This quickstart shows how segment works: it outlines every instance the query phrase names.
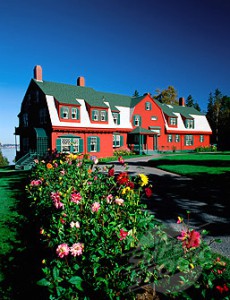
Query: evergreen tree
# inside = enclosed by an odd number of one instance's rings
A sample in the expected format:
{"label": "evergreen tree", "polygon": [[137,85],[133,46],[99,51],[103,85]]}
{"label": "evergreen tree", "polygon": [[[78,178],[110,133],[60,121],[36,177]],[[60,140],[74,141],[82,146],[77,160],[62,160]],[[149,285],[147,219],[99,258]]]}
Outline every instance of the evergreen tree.
{"label": "evergreen tree", "polygon": [[134,97],[139,97],[139,92],[136,90],[135,89],[133,96]]}
{"label": "evergreen tree", "polygon": [[186,100],[186,106],[189,107],[194,107],[196,110],[201,111],[201,109],[197,101],[195,103],[193,97],[190,95],[189,95]]}

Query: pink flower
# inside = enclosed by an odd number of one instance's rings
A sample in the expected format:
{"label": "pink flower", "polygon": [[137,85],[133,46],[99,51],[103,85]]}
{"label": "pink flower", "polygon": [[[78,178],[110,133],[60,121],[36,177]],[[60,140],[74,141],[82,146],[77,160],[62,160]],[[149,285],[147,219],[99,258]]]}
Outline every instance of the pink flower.
{"label": "pink flower", "polygon": [[200,233],[194,230],[191,231],[187,230],[189,231],[182,230],[181,234],[182,235],[177,238],[182,241],[183,241],[183,247],[187,248],[187,249],[195,247],[199,247],[200,243]]}
{"label": "pink flower", "polygon": [[38,186],[42,184],[42,182],[39,178],[39,180],[32,180],[30,184],[32,186]]}
{"label": "pink flower", "polygon": [[62,243],[64,244],[61,244],[57,247],[56,252],[59,257],[62,258],[65,256],[67,256],[69,253],[70,249],[66,243]]}
{"label": "pink flower", "polygon": [[72,193],[71,196],[71,201],[77,204],[79,204],[81,199],[82,199],[82,197],[79,192],[77,193]]}
{"label": "pink flower", "polygon": [[65,170],[61,170],[60,173],[61,175],[65,175],[66,171]]}
{"label": "pink flower", "polygon": [[113,199],[113,195],[111,194],[109,194],[106,198],[106,202],[109,204],[111,204]]}
{"label": "pink flower", "polygon": [[121,229],[120,232],[120,240],[121,240],[125,239],[128,234],[128,232],[123,229]]}
{"label": "pink flower", "polygon": [[54,204],[57,209],[62,208],[64,208],[64,205],[61,201],[60,193],[58,192],[51,192],[51,199],[52,199]]}
{"label": "pink flower", "polygon": [[98,202],[94,202],[91,207],[93,213],[94,212],[98,212],[98,211],[100,208],[100,203]]}
{"label": "pink flower", "polygon": [[74,257],[82,255],[84,248],[84,244],[82,243],[76,243],[71,246],[73,247],[70,247],[70,251],[71,255],[75,256]]}
{"label": "pink flower", "polygon": [[123,206],[124,204],[124,200],[120,198],[116,198],[115,201],[115,203],[119,205],[119,206]]}
{"label": "pink flower", "polygon": [[183,222],[183,218],[182,218],[178,216],[177,224],[181,224]]}

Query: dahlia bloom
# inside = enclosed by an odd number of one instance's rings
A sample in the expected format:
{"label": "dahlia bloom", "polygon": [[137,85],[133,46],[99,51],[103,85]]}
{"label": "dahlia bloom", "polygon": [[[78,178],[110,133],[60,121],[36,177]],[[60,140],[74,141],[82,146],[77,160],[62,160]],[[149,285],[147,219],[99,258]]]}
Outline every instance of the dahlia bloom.
{"label": "dahlia bloom", "polygon": [[187,230],[188,231],[182,230],[181,234],[182,235],[177,238],[182,241],[183,241],[182,246],[188,249],[190,248],[197,247],[200,245],[200,233],[194,230],[191,231]]}
{"label": "dahlia bloom", "polygon": [[39,178],[38,180],[32,180],[30,184],[32,186],[38,186],[42,184],[42,182]]}
{"label": "dahlia bloom", "polygon": [[71,196],[71,202],[73,202],[77,204],[79,204],[81,199],[82,199],[82,197],[79,192],[77,193],[72,193]]}
{"label": "dahlia bloom", "polygon": [[84,244],[82,243],[75,243],[72,245],[73,246],[69,248],[71,255],[75,256],[74,257],[82,255],[84,248]]}
{"label": "dahlia bloom", "polygon": [[129,183],[129,179],[128,174],[127,172],[121,172],[117,177],[117,183],[121,185],[127,185]]}
{"label": "dahlia bloom", "polygon": [[115,203],[119,205],[119,206],[123,206],[124,204],[124,200],[120,198],[116,198],[115,201]]}
{"label": "dahlia bloom", "polygon": [[57,247],[56,252],[59,257],[62,258],[65,256],[67,256],[69,253],[70,249],[66,243],[62,243],[64,244],[61,244]]}
{"label": "dahlia bloom", "polygon": [[153,192],[152,192],[151,188],[147,187],[145,189],[145,193],[148,198],[152,196]]}
{"label": "dahlia bloom", "polygon": [[109,194],[106,198],[106,202],[109,204],[111,204],[113,199],[113,195],[111,194]]}
{"label": "dahlia bloom", "polygon": [[122,164],[124,164],[125,161],[124,160],[122,156],[119,156],[118,158],[118,162]]}
{"label": "dahlia bloom", "polygon": [[62,208],[64,208],[64,205],[61,201],[60,193],[58,192],[51,192],[51,199],[52,199],[54,204],[57,209]]}
{"label": "dahlia bloom", "polygon": [[120,232],[120,240],[122,240],[126,238],[128,234],[128,232],[123,229],[121,229]]}
{"label": "dahlia bloom", "polygon": [[100,208],[100,203],[98,202],[94,202],[91,207],[92,212],[98,212],[98,211]]}
{"label": "dahlia bloom", "polygon": [[108,176],[110,177],[114,176],[115,171],[114,168],[110,168],[108,172]]}

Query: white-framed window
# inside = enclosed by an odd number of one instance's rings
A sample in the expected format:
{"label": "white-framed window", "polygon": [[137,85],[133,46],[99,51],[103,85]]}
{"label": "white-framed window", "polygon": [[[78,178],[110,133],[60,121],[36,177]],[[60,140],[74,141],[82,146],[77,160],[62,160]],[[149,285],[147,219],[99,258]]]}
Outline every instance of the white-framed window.
{"label": "white-framed window", "polygon": [[172,135],[170,134],[168,134],[168,142],[171,143],[172,141]]}
{"label": "white-framed window", "polygon": [[77,138],[73,138],[72,141],[72,151],[76,153],[79,153],[80,152],[79,147],[79,139]]}
{"label": "white-framed window", "polygon": [[69,117],[69,108],[67,107],[62,107],[61,110],[61,117],[64,119],[68,119]]}
{"label": "white-framed window", "polygon": [[72,107],[71,110],[71,115],[72,119],[78,119],[79,118],[78,113],[78,108]]}
{"label": "white-framed window", "polygon": [[106,119],[106,112],[105,111],[101,111],[101,115],[100,113],[101,117],[101,121],[105,121]]}
{"label": "white-framed window", "polygon": [[146,102],[145,105],[145,110],[151,110],[151,103],[150,102]]}
{"label": "white-framed window", "polygon": [[98,110],[93,110],[92,113],[92,120],[94,121],[98,121]]}
{"label": "white-framed window", "polygon": [[151,119],[152,120],[154,121],[158,119],[157,116],[152,116]]}
{"label": "white-framed window", "polygon": [[70,152],[71,148],[71,138],[61,138],[61,152]]}
{"label": "white-framed window", "polygon": [[193,135],[185,135],[185,144],[186,146],[190,146],[193,145]]}
{"label": "white-framed window", "polygon": [[97,150],[97,138],[95,137],[91,137],[90,140],[90,152],[96,152]]}
{"label": "white-framed window", "polygon": [[186,128],[190,129],[194,128],[194,120],[192,119],[186,119],[186,120],[185,124]]}
{"label": "white-framed window", "polygon": [[115,124],[119,125],[120,123],[120,117],[119,113],[112,113],[113,117],[114,124]]}
{"label": "white-framed window", "polygon": [[176,143],[180,142],[180,135],[176,134],[175,137],[175,141]]}
{"label": "white-framed window", "polygon": [[135,116],[134,120],[134,124],[135,126],[139,126],[140,124],[140,120],[139,116]]}
{"label": "white-framed window", "polygon": [[170,125],[177,125],[177,119],[173,117],[170,117]]}
{"label": "white-framed window", "polygon": [[120,147],[121,145],[121,136],[117,134],[114,134],[113,137],[113,147]]}
{"label": "white-framed window", "polygon": [[201,143],[204,142],[204,135],[200,135],[200,141]]}

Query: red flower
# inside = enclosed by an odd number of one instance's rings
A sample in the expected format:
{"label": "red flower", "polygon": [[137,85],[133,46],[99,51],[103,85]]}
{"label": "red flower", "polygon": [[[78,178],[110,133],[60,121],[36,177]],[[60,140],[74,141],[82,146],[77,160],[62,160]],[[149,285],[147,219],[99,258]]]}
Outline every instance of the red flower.
{"label": "red flower", "polygon": [[128,182],[127,185],[129,187],[132,189],[134,189],[135,186],[133,182]]}
{"label": "red flower", "polygon": [[118,184],[123,185],[127,185],[129,183],[129,179],[128,174],[127,172],[122,172],[117,176],[117,180]]}
{"label": "red flower", "polygon": [[148,198],[152,196],[153,192],[152,192],[151,188],[147,187],[145,189],[145,193]]}
{"label": "red flower", "polygon": [[110,168],[108,172],[108,176],[110,177],[114,176],[115,170],[114,172],[114,168]]}
{"label": "red flower", "polygon": [[229,290],[229,289],[225,283],[223,286],[216,286],[216,289],[222,294],[224,292],[228,292]]}
{"label": "red flower", "polygon": [[121,164],[124,164],[124,160],[122,156],[120,156],[119,155],[118,160]]}
{"label": "red flower", "polygon": [[128,232],[123,229],[121,229],[120,232],[120,240],[121,240],[125,239],[128,234]]}
{"label": "red flower", "polygon": [[187,248],[198,247],[200,244],[200,233],[194,230],[193,229],[190,233],[189,231],[189,237],[187,242],[186,245]]}

